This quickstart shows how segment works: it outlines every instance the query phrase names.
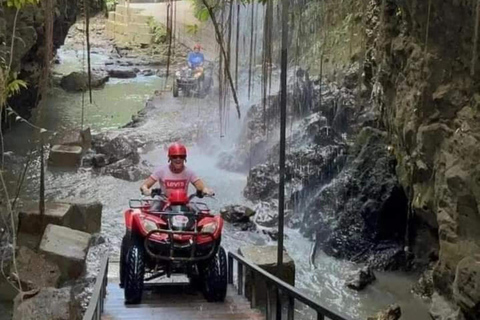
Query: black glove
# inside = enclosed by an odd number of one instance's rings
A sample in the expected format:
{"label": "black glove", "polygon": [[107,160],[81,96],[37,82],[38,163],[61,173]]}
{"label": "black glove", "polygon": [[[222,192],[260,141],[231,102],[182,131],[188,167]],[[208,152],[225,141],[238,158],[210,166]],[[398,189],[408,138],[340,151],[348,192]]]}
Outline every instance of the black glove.
{"label": "black glove", "polygon": [[155,188],[151,190],[151,197],[157,196],[161,196],[162,194],[162,189],[160,188]]}
{"label": "black glove", "polygon": [[205,197],[204,196],[204,195],[203,191],[197,190],[196,193],[196,197],[201,198]]}

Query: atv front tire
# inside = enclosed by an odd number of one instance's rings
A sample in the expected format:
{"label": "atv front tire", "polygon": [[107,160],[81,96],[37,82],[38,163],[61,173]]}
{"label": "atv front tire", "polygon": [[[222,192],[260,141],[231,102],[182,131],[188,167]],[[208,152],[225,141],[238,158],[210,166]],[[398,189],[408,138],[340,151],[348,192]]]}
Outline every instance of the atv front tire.
{"label": "atv front tire", "polygon": [[203,291],[205,298],[210,302],[219,302],[224,301],[226,295],[227,289],[227,260],[225,250],[220,245],[217,253],[214,257],[204,268],[203,277],[204,282]]}
{"label": "atv front tire", "polygon": [[144,262],[145,255],[144,248],[138,244],[135,244],[130,247],[126,256],[124,276],[124,292],[125,302],[128,304],[137,304],[141,302],[143,290],[144,280],[145,267]]}
{"label": "atv front tire", "polygon": [[128,249],[128,240],[127,235],[124,235],[122,239],[121,247],[120,252],[120,263],[119,267],[120,284],[119,283],[120,288],[124,288],[125,274],[125,265],[126,257]]}

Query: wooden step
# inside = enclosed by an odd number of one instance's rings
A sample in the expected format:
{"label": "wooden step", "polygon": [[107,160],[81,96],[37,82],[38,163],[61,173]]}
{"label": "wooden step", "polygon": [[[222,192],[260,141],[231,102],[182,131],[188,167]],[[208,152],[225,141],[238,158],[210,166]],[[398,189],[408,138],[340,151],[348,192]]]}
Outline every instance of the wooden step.
{"label": "wooden step", "polygon": [[150,285],[145,290],[143,296],[142,303],[137,305],[124,305],[124,291],[119,287],[118,282],[110,282],[107,287],[107,296],[105,301],[104,312],[102,319],[107,320],[122,319],[137,320],[148,320],[150,319],[161,320],[218,319],[255,320],[265,319],[259,310],[251,309],[250,304],[243,296],[237,295],[236,290],[231,286],[228,287],[226,299],[223,303],[210,303],[206,301],[200,292],[193,291],[187,284],[181,284],[177,283],[173,284],[163,283]]}

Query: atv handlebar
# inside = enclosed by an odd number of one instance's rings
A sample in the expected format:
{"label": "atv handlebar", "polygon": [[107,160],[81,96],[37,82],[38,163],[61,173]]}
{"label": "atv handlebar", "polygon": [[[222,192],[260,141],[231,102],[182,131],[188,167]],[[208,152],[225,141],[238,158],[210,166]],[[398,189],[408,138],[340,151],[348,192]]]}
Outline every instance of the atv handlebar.
{"label": "atv handlebar", "polygon": [[[203,192],[199,190],[197,190],[196,193],[195,193],[192,194],[188,197],[189,201],[196,197],[202,199],[200,198],[207,197],[214,197],[215,195],[215,193],[214,193],[210,195]],[[166,195],[163,193],[161,188],[154,188],[150,190],[152,191],[151,192],[150,196],[153,198],[156,196],[163,197],[161,198],[168,199]]]}

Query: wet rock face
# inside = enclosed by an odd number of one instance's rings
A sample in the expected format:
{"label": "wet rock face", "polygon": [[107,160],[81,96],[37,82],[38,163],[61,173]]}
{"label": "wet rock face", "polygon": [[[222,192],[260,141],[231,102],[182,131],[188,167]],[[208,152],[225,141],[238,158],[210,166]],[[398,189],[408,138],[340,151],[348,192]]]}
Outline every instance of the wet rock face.
{"label": "wet rock face", "polygon": [[[399,180],[405,188],[410,188],[413,209],[416,222],[414,226],[421,225],[426,232],[421,232],[425,237],[416,239],[413,244],[414,251],[422,258],[431,253],[425,250],[415,251],[423,243],[432,243],[432,247],[438,247],[438,261],[433,273],[434,288],[447,297],[452,297],[454,287],[459,285],[456,292],[469,291],[465,282],[454,284],[460,268],[463,278],[475,277],[475,271],[464,265],[466,258],[480,254],[480,167],[478,163],[480,152],[478,145],[480,138],[480,110],[477,84],[480,76],[480,63],[472,64],[472,49],[474,45],[474,23],[464,25],[461,21],[476,21],[476,12],[471,3],[455,1],[443,1],[429,11],[428,2],[408,0],[402,3],[387,2],[383,28],[376,19],[369,20],[370,30],[368,39],[371,65],[383,73],[375,75],[373,101],[379,101],[377,107],[385,106],[382,121],[391,129],[397,159]],[[460,300],[460,305],[465,314],[471,314],[472,308]],[[429,23],[428,53],[424,50],[425,32]],[[460,24],[464,26],[460,29],[450,28]],[[438,238],[427,236],[436,233]]]}
{"label": "wet rock face", "polygon": [[395,175],[395,158],[390,155],[387,149],[385,132],[370,128],[365,128],[359,135],[343,171],[327,185],[321,188],[310,200],[306,205],[301,229],[306,235],[316,234],[316,242],[327,253],[337,257],[351,259],[358,262],[366,262],[377,268],[384,269],[396,269],[402,266],[404,262],[403,249],[403,241],[405,232],[407,211],[407,199]]}
{"label": "wet rock face", "polygon": [[[37,100],[37,92],[38,88],[35,84],[39,83],[41,66],[43,62],[45,39],[43,35],[44,25],[44,19],[40,6],[25,6],[19,13],[16,28],[16,40],[14,46],[14,53],[12,63],[12,70],[19,73],[18,78],[26,81],[29,85],[27,89],[22,89],[21,94],[16,95],[9,99],[8,104],[19,113],[23,117],[29,118]],[[59,0],[54,3],[54,10],[59,14],[54,14],[53,43],[54,49],[59,48],[63,43],[70,27],[75,21],[78,10],[76,1],[64,0]],[[13,24],[16,11],[14,7],[8,9],[5,5],[0,16],[0,56],[9,62],[8,54],[1,54],[10,52],[11,40],[11,36],[13,28]]]}

